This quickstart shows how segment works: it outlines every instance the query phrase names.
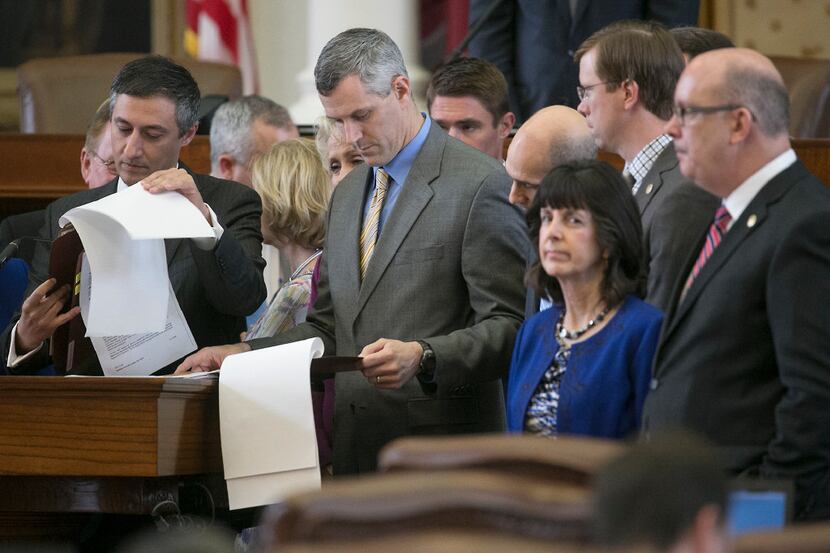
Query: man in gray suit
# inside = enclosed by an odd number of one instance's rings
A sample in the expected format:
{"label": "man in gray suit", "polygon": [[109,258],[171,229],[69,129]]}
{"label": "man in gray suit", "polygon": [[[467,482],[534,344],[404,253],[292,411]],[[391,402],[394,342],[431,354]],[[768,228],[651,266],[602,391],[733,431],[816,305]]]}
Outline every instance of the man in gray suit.
{"label": "man in gray suit", "polygon": [[521,322],[524,293],[522,278],[529,241],[519,212],[507,200],[509,181],[500,162],[450,137],[416,109],[401,52],[388,36],[374,29],[351,29],[336,36],[324,48],[315,67],[316,84],[327,116],[342,126],[346,139],[355,144],[366,161],[338,185],[332,197],[317,300],[306,323],[276,337],[202,351],[184,361],[178,371],[214,369],[230,354],[318,336],[324,340],[327,354],[363,356],[363,372],[337,373],[334,440],[334,468],[336,475],[374,470],[379,449],[391,440],[402,435],[493,431],[504,427],[500,379],[507,370],[517,327]]}
{"label": "man in gray suit", "polygon": [[664,133],[664,128],[672,113],[672,102],[675,85],[684,67],[683,56],[671,34],[658,24],[651,22],[627,21],[613,24],[597,32],[584,42],[576,53],[579,69],[579,112],[585,115],[599,148],[622,156],[625,162],[624,174],[629,178],[642,217],[649,272],[646,301],[667,312],[677,299],[672,294],[676,280],[685,276],[682,271],[684,261],[697,250],[697,238],[708,228],[718,204],[715,197],[699,188],[681,174],[671,137]]}

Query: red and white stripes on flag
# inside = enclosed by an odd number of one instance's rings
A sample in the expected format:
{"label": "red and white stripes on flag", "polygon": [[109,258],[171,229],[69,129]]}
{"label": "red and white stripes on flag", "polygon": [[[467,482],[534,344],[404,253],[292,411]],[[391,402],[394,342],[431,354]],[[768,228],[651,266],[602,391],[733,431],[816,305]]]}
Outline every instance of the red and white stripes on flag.
{"label": "red and white stripes on flag", "polygon": [[187,53],[197,59],[227,63],[238,66],[242,74],[244,95],[258,93],[258,79],[255,54],[246,0],[186,0],[186,28],[184,45]]}

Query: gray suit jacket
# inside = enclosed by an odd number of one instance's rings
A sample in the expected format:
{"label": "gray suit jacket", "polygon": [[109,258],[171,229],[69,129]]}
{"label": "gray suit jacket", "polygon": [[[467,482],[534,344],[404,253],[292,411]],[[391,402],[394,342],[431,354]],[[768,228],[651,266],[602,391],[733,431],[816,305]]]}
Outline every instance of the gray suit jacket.
{"label": "gray suit jacket", "polygon": [[[200,250],[190,239],[165,240],[169,277],[178,300],[199,348],[207,346],[238,342],[240,331],[244,330],[244,317],[255,310],[265,298],[265,288],[262,273],[264,262],[261,257],[261,242],[260,225],[261,203],[257,193],[241,184],[191,172],[204,200],[214,211],[224,229],[223,235],[213,250]],[[80,192],[57,200],[48,206],[46,212],[46,225],[40,230],[40,237],[50,241],[58,237],[58,219],[70,209],[102,198],[116,192],[117,178],[105,186]],[[42,245],[36,249],[30,276],[30,284],[26,296],[48,277],[49,248]],[[13,369],[16,374],[34,372],[49,364],[47,343],[39,355]],[[9,334],[19,315],[12,322],[0,338],[1,364],[5,367],[9,349]],[[94,355],[90,362],[74,371],[85,374],[102,374]],[[172,372],[179,362],[173,362],[158,373]]]}
{"label": "gray suit jacket", "polygon": [[642,217],[644,238],[644,252],[648,257],[648,280],[646,301],[667,313],[677,299],[673,294],[677,280],[687,277],[689,269],[685,264],[688,258],[700,250],[702,238],[713,221],[719,200],[684,177],[680,171],[679,163],[672,143],[663,150],[644,179],[635,196]]}
{"label": "gray suit jacket", "polygon": [[507,374],[515,335],[522,318],[525,291],[522,282],[528,239],[521,213],[507,202],[509,179],[500,163],[448,136],[434,123],[380,236],[362,286],[358,275],[358,244],[364,200],[372,177],[371,167],[357,167],[335,190],[331,204],[317,300],[306,323],[273,339],[254,340],[251,345],[256,348],[317,336],[324,340],[327,354],[357,355],[364,346],[382,337],[406,341],[423,339],[436,351],[435,386],[422,386],[416,378],[396,391],[377,390],[358,372],[337,374],[334,440],[334,472],[351,473],[375,469],[378,450],[393,438],[413,434],[451,433],[500,430],[505,425],[500,378]]}

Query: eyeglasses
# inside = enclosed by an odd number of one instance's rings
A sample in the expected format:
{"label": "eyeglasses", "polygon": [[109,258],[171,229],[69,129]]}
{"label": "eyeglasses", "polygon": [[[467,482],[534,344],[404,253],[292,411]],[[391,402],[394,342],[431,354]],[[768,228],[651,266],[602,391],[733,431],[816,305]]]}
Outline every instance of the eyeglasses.
{"label": "eyeglasses", "polygon": [[595,87],[601,85],[618,84],[612,81],[607,81],[605,82],[599,82],[591,85],[585,86],[577,85],[576,89],[578,97],[581,101],[585,99],[589,94],[590,91]]}
{"label": "eyeglasses", "polygon": [[106,160],[100,156],[99,156],[97,152],[90,150],[89,153],[110,172],[113,174],[117,173],[114,159]]}
{"label": "eyeglasses", "polygon": [[681,125],[685,125],[687,116],[700,114],[705,115],[727,111],[732,111],[741,108],[748,109],[753,120],[755,120],[754,114],[745,106],[738,104],[727,104],[727,105],[703,107],[695,106],[685,106],[685,107],[677,105],[673,106],[673,114],[679,121]]}
{"label": "eyeglasses", "polygon": [[525,190],[536,190],[538,189],[540,185],[539,184],[535,184],[519,181],[515,181],[514,179],[513,183],[517,188]]}

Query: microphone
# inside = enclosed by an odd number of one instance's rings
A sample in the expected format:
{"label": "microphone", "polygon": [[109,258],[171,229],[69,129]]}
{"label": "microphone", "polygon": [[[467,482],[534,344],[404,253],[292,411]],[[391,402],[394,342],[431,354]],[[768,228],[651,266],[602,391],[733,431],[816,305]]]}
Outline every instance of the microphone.
{"label": "microphone", "polygon": [[[10,242],[0,253],[0,268],[6,263],[8,259],[18,257],[26,259],[31,259],[33,251],[32,250],[35,244],[40,243],[51,245],[51,241],[50,240],[29,236],[24,236]],[[24,249],[20,246],[29,243],[32,245]]]}
{"label": "microphone", "polygon": [[19,249],[19,242],[23,239],[18,239],[10,242],[0,253],[0,267],[2,267],[8,259],[17,256]]}

